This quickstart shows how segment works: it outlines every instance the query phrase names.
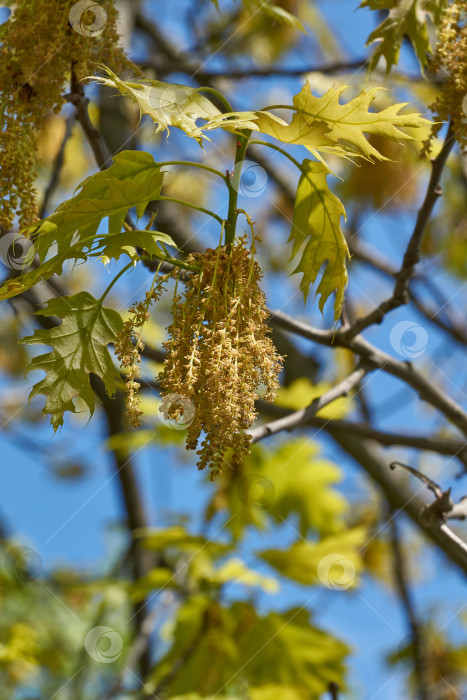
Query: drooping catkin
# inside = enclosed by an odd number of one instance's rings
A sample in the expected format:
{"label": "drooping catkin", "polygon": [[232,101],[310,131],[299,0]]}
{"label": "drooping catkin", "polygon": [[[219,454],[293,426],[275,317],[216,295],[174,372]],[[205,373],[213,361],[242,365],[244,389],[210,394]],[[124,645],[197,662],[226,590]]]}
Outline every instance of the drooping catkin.
{"label": "drooping catkin", "polygon": [[[233,462],[240,462],[249,451],[250,438],[245,432],[256,418],[255,402],[259,385],[266,385],[265,400],[273,400],[277,389],[282,360],[274,348],[266,322],[268,315],[264,295],[259,285],[263,273],[242,239],[235,245],[208,249],[203,254],[194,253],[187,261],[200,270],[186,275],[183,299],[179,294],[174,298],[172,323],[169,328],[170,339],[163,344],[167,354],[164,369],[160,376],[163,397],[177,395],[192,402],[194,409],[194,418],[188,428],[186,449],[198,449],[198,469],[210,467],[212,479],[221,472],[225,453],[231,449]],[[180,404],[162,399],[161,409],[167,419],[177,419],[181,413]]]}
{"label": "drooping catkin", "polygon": [[432,134],[425,144],[425,151],[430,153],[433,136],[437,135],[445,122],[451,120],[453,130],[460,145],[465,149],[467,145],[467,0],[457,0],[448,4],[443,16],[439,31],[436,51],[429,64],[429,71],[432,75],[439,74],[443,81],[442,88],[430,108],[435,114],[436,120],[432,128]]}
{"label": "drooping catkin", "polygon": [[149,319],[149,309],[151,304],[159,299],[165,288],[165,283],[167,276],[157,279],[157,272],[152,287],[145,295],[145,299],[134,303],[129,309],[130,317],[125,321],[122,329],[119,333],[115,347],[115,351],[122,367],[128,370],[126,377],[126,415],[132,427],[138,427],[141,423],[140,399],[137,395],[140,388],[139,378],[141,374],[141,353],[144,349],[144,343],[142,339],[142,328]]}
{"label": "drooping catkin", "polygon": [[[135,72],[136,68],[125,56],[119,45],[115,0],[105,0],[92,4],[77,17],[70,13],[74,7],[76,13],[80,8],[75,0],[19,0],[13,4],[10,18],[0,26],[0,43],[2,47],[2,59],[0,65],[0,227],[8,231],[17,215],[21,229],[37,219],[35,180],[36,153],[38,132],[51,112],[58,113],[65,101],[63,93],[68,92],[72,71],[78,81],[95,71],[97,62],[104,63],[118,71],[129,70]],[[96,24],[102,29],[98,32],[88,31]]]}

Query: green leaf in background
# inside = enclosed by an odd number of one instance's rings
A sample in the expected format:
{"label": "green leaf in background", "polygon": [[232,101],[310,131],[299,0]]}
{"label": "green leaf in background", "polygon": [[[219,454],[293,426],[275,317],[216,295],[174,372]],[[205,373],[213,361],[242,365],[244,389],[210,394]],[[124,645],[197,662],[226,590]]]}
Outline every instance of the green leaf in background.
{"label": "green leaf in background", "polygon": [[344,207],[340,201],[328,188],[326,178],[329,171],[324,164],[305,159],[302,165],[303,169],[298,185],[294,210],[292,229],[289,239],[293,244],[292,259],[305,243],[299,264],[293,273],[303,273],[300,287],[306,300],[310,287],[316,280],[322,266],[326,265],[316,292],[320,296],[319,307],[321,311],[330,295],[335,291],[334,314],[335,322],[340,317],[348,277],[346,267],[346,260],[349,256],[348,247],[340,226],[341,216],[346,216]]}
{"label": "green leaf in background", "polygon": [[253,14],[259,11],[261,11],[275,22],[279,22],[294,28],[306,34],[306,31],[298,18],[279,5],[272,4],[267,0],[243,0],[243,3],[248,10]]}
{"label": "green leaf in background", "polygon": [[269,478],[274,488],[274,495],[267,507],[267,513],[281,526],[289,515],[297,516],[300,534],[305,537],[312,532],[323,535],[337,532],[344,527],[343,515],[348,511],[348,504],[345,498],[332,487],[342,480],[342,473],[339,467],[328,460],[320,456],[318,446],[305,437],[286,441],[275,449],[260,448],[262,468],[258,465],[262,475]]}
{"label": "green leaf in background", "polygon": [[274,578],[262,574],[250,568],[238,557],[232,557],[223,563],[216,569],[211,578],[211,582],[220,585],[228,583],[234,583],[243,585],[249,587],[260,587],[264,591],[268,593],[276,593],[279,589],[278,581]]}
{"label": "green leaf in background", "polygon": [[[299,410],[308,406],[312,403],[314,399],[319,397],[330,389],[333,385],[328,382],[313,383],[306,376],[293,381],[287,386],[280,387],[275,401],[275,405],[286,407],[295,410]],[[352,400],[348,397],[340,397],[333,401],[322,409],[316,413],[317,417],[325,418],[334,420],[344,418],[350,411],[352,407]]]}
{"label": "green leaf in background", "polygon": [[230,545],[208,539],[200,535],[195,535],[191,534],[182,526],[176,525],[171,527],[161,529],[155,528],[138,529],[134,533],[135,537],[141,538],[143,547],[155,551],[162,551],[172,548],[186,552],[193,552],[205,549],[214,556],[219,556],[229,551]]}
{"label": "green leaf in background", "polygon": [[63,423],[64,411],[77,412],[73,400],[77,396],[85,403],[92,415],[96,401],[90,383],[89,373],[94,373],[103,380],[107,394],[114,395],[116,388],[116,381],[119,375],[113,364],[107,345],[116,340],[117,334],[123,326],[123,321],[116,311],[105,307],[88,292],[81,292],[76,295],[50,299],[47,306],[35,313],[48,317],[53,316],[63,319],[62,324],[51,329],[36,330],[34,335],[23,339],[23,343],[48,345],[52,347],[51,352],[33,358],[27,369],[28,373],[33,370],[44,370],[47,376],[33,386],[29,399],[40,394],[46,395],[46,403],[43,412],[51,415],[51,423],[55,432]]}
{"label": "green leaf in background", "polygon": [[[340,683],[344,669],[343,661],[349,650],[343,643],[310,623],[309,612],[304,608],[294,608],[279,614],[274,612],[261,616],[250,603],[236,602],[227,607],[202,596],[194,596],[180,607],[169,650],[156,667],[149,687],[156,688],[161,684],[170,697],[197,693],[203,697],[215,696],[242,697],[244,693],[238,691],[244,683],[248,683],[248,695],[259,700],[284,697],[296,700],[317,700],[326,690],[330,679]],[[279,695],[281,689],[273,686],[284,686],[284,696]]]}
{"label": "green leaf in background", "polygon": [[297,517],[300,532],[304,537],[311,533],[330,534],[340,531],[344,526],[343,517],[348,509],[348,504],[342,495],[332,487],[341,480],[341,471],[339,467],[321,456],[316,445],[308,439],[296,438],[271,449],[258,445],[253,446],[251,454],[247,457],[241,467],[234,470],[226,469],[216,483],[217,488],[206,510],[205,518],[208,522],[220,512],[228,514],[226,526],[236,540],[243,537],[248,526],[264,530],[270,517],[279,525],[284,525],[284,516],[293,515]]}
{"label": "green leaf in background", "polygon": [[363,0],[360,7],[367,7],[373,10],[389,9],[388,15],[370,35],[367,42],[367,46],[377,42],[377,45],[371,57],[370,64],[370,71],[375,69],[381,57],[386,59],[386,70],[388,74],[393,65],[397,64],[402,43],[405,37],[408,37],[418,58],[422,69],[426,67],[428,60],[429,52],[434,50],[430,43],[430,38],[428,30],[428,21],[434,22],[435,26],[439,24],[443,12],[447,5],[447,0],[387,0],[383,3],[378,0]]}
{"label": "green leaf in background", "polygon": [[257,553],[260,557],[284,576],[305,585],[312,585],[320,583],[332,589],[341,590],[353,587],[357,584],[357,575],[363,568],[363,562],[361,550],[368,538],[367,530],[362,527],[356,527],[325,538],[315,543],[299,540],[288,549],[280,550],[269,549]]}

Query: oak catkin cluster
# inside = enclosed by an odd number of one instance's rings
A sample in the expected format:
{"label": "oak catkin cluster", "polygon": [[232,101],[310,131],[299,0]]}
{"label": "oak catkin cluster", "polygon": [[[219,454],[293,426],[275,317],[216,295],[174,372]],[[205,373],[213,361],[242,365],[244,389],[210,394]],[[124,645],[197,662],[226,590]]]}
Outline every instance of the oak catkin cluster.
{"label": "oak catkin cluster", "polygon": [[19,0],[13,4],[10,18],[0,26],[0,43],[2,47],[2,60],[0,66],[0,227],[6,230],[10,228],[15,217],[19,217],[21,229],[33,222],[36,218],[36,192],[34,188],[37,134],[49,113],[58,112],[64,102],[63,93],[68,91],[72,72],[78,81],[95,72],[95,62],[102,62],[120,71],[131,66],[119,46],[119,39],[116,28],[117,14],[113,0],[102,0],[98,6],[102,31],[86,35],[86,26],[92,27],[95,16],[92,9],[78,18],[83,24],[73,27],[70,23],[70,11],[76,4],[75,0]]}
{"label": "oak catkin cluster", "polygon": [[183,404],[172,400],[173,395],[191,401],[195,415],[187,430],[186,449],[198,449],[198,469],[210,467],[212,479],[221,472],[225,453],[231,451],[233,463],[240,462],[249,451],[250,437],[245,433],[256,417],[255,404],[259,385],[265,385],[265,400],[273,400],[278,386],[278,376],[282,366],[282,359],[277,353],[272,342],[266,322],[268,315],[264,295],[259,285],[263,273],[247,246],[244,238],[235,245],[227,245],[191,255],[186,261],[200,270],[186,274],[184,294],[174,296],[172,323],[169,328],[170,339],[163,344],[167,354],[164,368],[160,376],[162,396],[161,410],[167,419],[178,419]]}
{"label": "oak catkin cluster", "polygon": [[126,369],[126,415],[132,427],[139,427],[141,423],[141,416],[140,401],[138,394],[141,385],[138,380],[141,375],[141,354],[144,349],[144,343],[142,339],[142,329],[149,319],[149,309],[152,303],[157,302],[165,289],[166,276],[157,280],[145,295],[145,299],[136,302],[129,308],[129,318],[125,321],[115,344],[115,351],[122,368]]}
{"label": "oak catkin cluster", "polygon": [[[443,80],[443,85],[435,101],[430,107],[436,117],[436,121],[433,126],[432,137],[438,134],[444,122],[451,120],[453,130],[459,143],[465,148],[467,147],[467,0],[457,0],[448,4],[439,29],[438,40],[435,54],[430,61],[429,70],[432,75],[440,74]],[[430,139],[425,145],[426,150],[430,150]]]}

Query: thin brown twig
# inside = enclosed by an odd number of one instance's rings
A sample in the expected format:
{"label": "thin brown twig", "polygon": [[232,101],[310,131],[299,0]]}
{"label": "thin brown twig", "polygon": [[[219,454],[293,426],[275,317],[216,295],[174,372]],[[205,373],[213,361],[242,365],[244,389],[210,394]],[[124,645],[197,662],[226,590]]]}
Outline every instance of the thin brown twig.
{"label": "thin brown twig", "polygon": [[345,336],[349,341],[371,325],[381,323],[387,313],[407,303],[409,298],[408,289],[409,282],[420,259],[420,250],[421,242],[434,207],[442,192],[440,184],[442,173],[448,157],[455,143],[455,134],[450,124],[440,153],[432,162],[432,171],[423,203],[419,210],[413,232],[406,250],[401,267],[396,275],[396,279],[392,295],[371,312],[357,320],[351,328],[345,330]]}
{"label": "thin brown twig", "polygon": [[[306,419],[306,426],[321,429],[325,428],[328,424],[332,427],[363,438],[374,441],[383,446],[401,446],[457,457],[467,471],[467,442],[456,439],[440,438],[434,438],[422,435],[406,435],[393,432],[388,432],[376,429],[364,423],[357,423],[349,420],[331,419],[311,416]],[[282,406],[278,406],[259,400],[256,407],[266,415],[281,417],[293,414],[292,410]]]}
{"label": "thin brown twig", "polygon": [[326,392],[312,401],[310,405],[305,408],[290,413],[281,418],[269,423],[255,427],[248,431],[251,438],[251,443],[255,443],[264,438],[278,433],[284,431],[289,431],[300,427],[306,424],[307,420],[313,416],[320,410],[338,398],[348,395],[369,371],[366,367],[359,367],[350,374],[343,380]]}
{"label": "thin brown twig", "polygon": [[396,514],[393,507],[389,505],[388,512],[388,518],[391,534],[391,544],[393,556],[393,574],[400,600],[406,616],[411,638],[414,658],[414,668],[418,685],[418,694],[419,700],[432,700],[427,673],[427,657],[421,625],[417,616],[410,588],[406,562],[403,554]]}
{"label": "thin brown twig", "polygon": [[337,331],[316,329],[285,314],[281,311],[270,311],[270,320],[275,325],[319,344],[331,347],[343,347],[347,348],[368,362],[373,363],[374,367],[402,380],[416,391],[420,398],[433,406],[447,418],[450,422],[467,435],[467,415],[460,405],[447,395],[421,374],[410,363],[397,360],[380,350],[360,336],[348,338],[346,329],[337,329]]}

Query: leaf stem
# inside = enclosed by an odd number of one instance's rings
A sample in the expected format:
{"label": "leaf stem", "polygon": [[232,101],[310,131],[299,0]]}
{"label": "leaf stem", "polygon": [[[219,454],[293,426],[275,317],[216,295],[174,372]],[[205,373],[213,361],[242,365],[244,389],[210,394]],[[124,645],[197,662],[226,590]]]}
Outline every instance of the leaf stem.
{"label": "leaf stem", "polygon": [[222,225],[223,219],[213,212],[207,209],[191,203],[187,201],[176,198],[169,197],[163,196],[159,196],[156,201],[169,201],[185,206],[189,207],[193,209],[209,215],[217,220]]}
{"label": "leaf stem", "polygon": [[132,261],[123,268],[113,279],[107,287],[102,295],[99,300],[99,305],[102,306],[104,300],[109,293],[112,288],[121,276],[128,270],[132,267],[134,267],[134,262]]}
{"label": "leaf stem", "polygon": [[286,151],[280,147],[272,143],[262,140],[254,139],[249,142],[249,145],[261,145],[266,146],[273,149],[280,153],[286,157],[302,172],[303,172],[302,164],[298,161]]}
{"label": "leaf stem", "polygon": [[204,86],[197,89],[198,92],[204,92],[212,94],[216,96],[219,100],[226,108],[229,113],[234,111],[232,106],[225,96],[220,92],[214,88],[206,86]]}
{"label": "leaf stem", "polygon": [[220,171],[216,169],[206,165],[200,163],[188,161],[183,161],[175,160],[173,161],[166,161],[158,163],[160,166],[175,165],[180,165],[197,167],[213,173],[217,175],[223,179],[228,184],[228,179],[226,175],[225,175]]}
{"label": "leaf stem", "polygon": [[245,130],[242,135],[238,137],[233,176],[228,180],[229,190],[229,202],[228,215],[225,227],[225,244],[228,245],[233,243],[235,239],[236,223],[238,216],[237,206],[238,194],[241,179],[242,163],[244,159],[246,150],[249,144],[249,139],[251,134],[251,130]]}

